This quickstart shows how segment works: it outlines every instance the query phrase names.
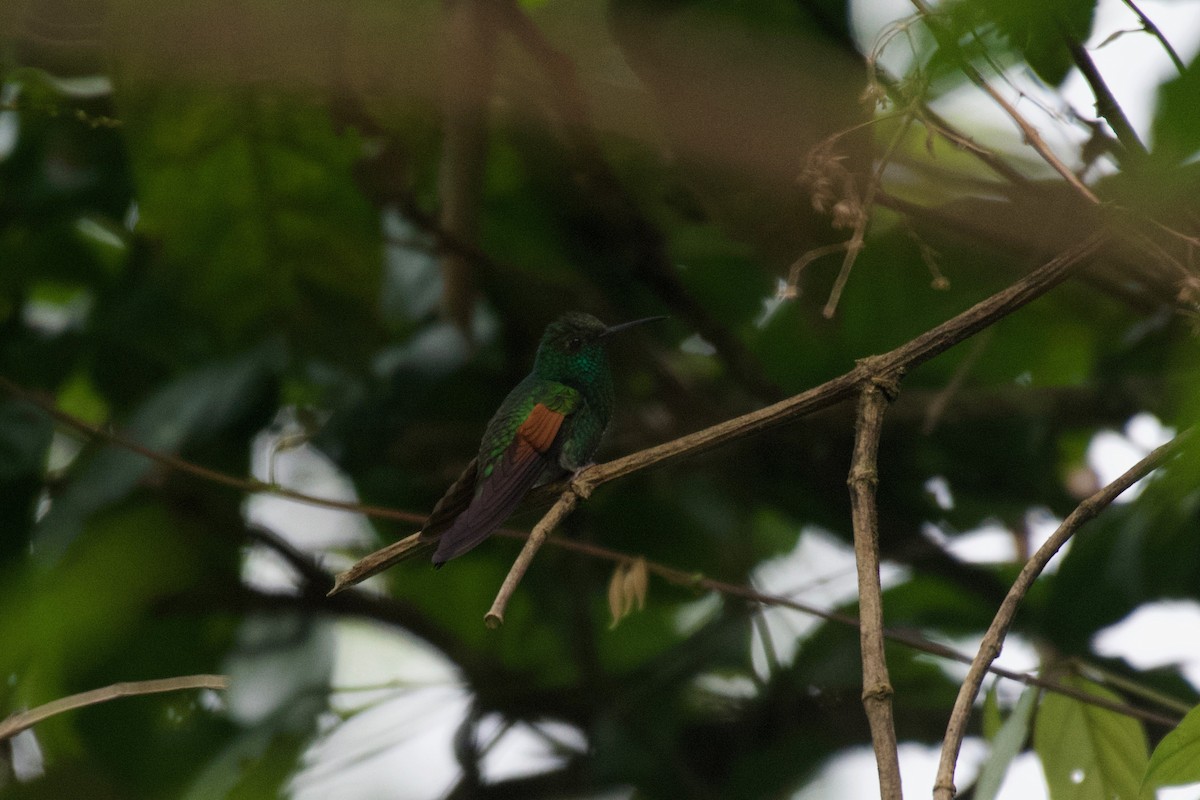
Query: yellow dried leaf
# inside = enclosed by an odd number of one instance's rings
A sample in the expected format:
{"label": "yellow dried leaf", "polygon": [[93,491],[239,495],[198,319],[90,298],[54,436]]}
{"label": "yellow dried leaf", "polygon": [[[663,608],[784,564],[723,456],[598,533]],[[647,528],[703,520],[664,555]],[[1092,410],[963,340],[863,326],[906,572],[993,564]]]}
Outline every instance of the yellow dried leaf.
{"label": "yellow dried leaf", "polygon": [[614,569],[608,588],[608,603],[612,619],[610,630],[615,628],[619,622],[633,611],[635,604],[638,610],[644,610],[646,596],[648,591],[649,575],[645,559],[639,558],[632,562],[619,564]]}
{"label": "yellow dried leaf", "polygon": [[630,565],[624,578],[623,587],[627,604],[626,613],[630,613],[635,600],[639,611],[644,610],[646,596],[648,591],[649,575],[645,559],[639,557]]}
{"label": "yellow dried leaf", "polygon": [[619,562],[615,567],[609,583],[607,595],[609,608],[612,619],[610,626],[610,630],[616,627],[623,615],[623,592],[625,565]]}

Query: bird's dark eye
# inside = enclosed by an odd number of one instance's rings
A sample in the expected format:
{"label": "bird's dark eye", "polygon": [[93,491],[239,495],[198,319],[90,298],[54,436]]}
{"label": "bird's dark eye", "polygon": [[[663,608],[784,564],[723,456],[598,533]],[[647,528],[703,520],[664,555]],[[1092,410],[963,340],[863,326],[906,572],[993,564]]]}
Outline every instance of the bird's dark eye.
{"label": "bird's dark eye", "polygon": [[571,337],[566,342],[566,350],[571,353],[579,352],[583,344],[583,340],[579,337]]}

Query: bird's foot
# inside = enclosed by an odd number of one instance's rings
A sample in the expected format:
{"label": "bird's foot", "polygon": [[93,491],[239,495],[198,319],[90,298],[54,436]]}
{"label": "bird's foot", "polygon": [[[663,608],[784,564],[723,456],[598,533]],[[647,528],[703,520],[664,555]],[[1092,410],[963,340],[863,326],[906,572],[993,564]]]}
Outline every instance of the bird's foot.
{"label": "bird's foot", "polygon": [[595,484],[586,477],[586,473],[595,466],[595,462],[589,462],[589,463],[579,467],[572,472],[568,484],[572,492],[573,492],[582,499],[588,499],[595,488]]}

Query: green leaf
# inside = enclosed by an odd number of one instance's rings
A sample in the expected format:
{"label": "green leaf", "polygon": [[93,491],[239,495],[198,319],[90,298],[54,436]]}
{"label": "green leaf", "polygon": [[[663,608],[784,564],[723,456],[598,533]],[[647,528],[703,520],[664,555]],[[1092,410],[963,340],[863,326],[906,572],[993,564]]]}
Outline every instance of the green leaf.
{"label": "green leaf", "polygon": [[[1034,729],[1034,746],[1043,766],[1052,800],[1135,800],[1148,759],[1147,739],[1141,724],[1132,718],[1058,694],[1048,694],[1039,708]],[[1081,678],[1067,677],[1061,683],[1086,691],[1095,696],[1119,702],[1120,697],[1099,685]]]}
{"label": "green leaf", "polygon": [[984,738],[992,742],[1003,724],[1003,720],[999,706],[997,686],[997,682],[993,682],[991,689],[985,694],[982,710],[982,718],[981,722]]}
{"label": "green leaf", "polygon": [[[208,365],[187,373],[165,385],[143,403],[124,429],[127,437],[158,452],[173,453],[191,441],[208,437],[240,419],[256,405],[267,379],[281,370],[283,354],[277,342],[271,342],[233,359]],[[38,546],[48,554],[61,553],[75,537],[87,516],[125,496],[150,469],[153,464],[147,458],[124,448],[107,447],[82,460],[37,527],[35,535]]]}
{"label": "green leaf", "polygon": [[1085,42],[1090,34],[1096,4],[1095,0],[1059,0],[1050,4],[1039,0],[983,0],[977,4],[1026,60],[1040,78],[1055,86],[1063,82],[1074,65],[1066,45],[1066,35],[1079,42]]}
{"label": "green leaf", "polygon": [[1188,66],[1182,75],[1164,84],[1160,90],[1157,111],[1152,127],[1155,154],[1165,166],[1172,166],[1186,160],[1200,149],[1200,111],[1195,100],[1200,94],[1200,58],[1196,58]]}
{"label": "green leaf", "polygon": [[1013,759],[1020,753],[1028,737],[1039,689],[1027,688],[1022,694],[1012,712],[992,737],[991,751],[976,782],[974,796],[976,800],[992,800],[999,791],[1006,772]]}
{"label": "green leaf", "polygon": [[[293,337],[325,355],[347,357],[367,345],[383,266],[379,219],[358,188],[352,173],[362,152],[358,137],[335,131],[327,110],[303,97],[259,86],[216,87],[164,82],[151,59],[123,50],[116,91],[138,191],[138,232],[155,241],[154,278],[215,329],[222,341],[239,343],[282,323]],[[147,24],[132,6],[113,13],[113,27],[132,37]],[[154,24],[187,24],[187,12],[168,5]]]}
{"label": "green leaf", "polygon": [[1138,796],[1143,800],[1153,800],[1156,790],[1160,787],[1200,782],[1200,705],[1190,711],[1179,724],[1161,740],[1151,756]]}

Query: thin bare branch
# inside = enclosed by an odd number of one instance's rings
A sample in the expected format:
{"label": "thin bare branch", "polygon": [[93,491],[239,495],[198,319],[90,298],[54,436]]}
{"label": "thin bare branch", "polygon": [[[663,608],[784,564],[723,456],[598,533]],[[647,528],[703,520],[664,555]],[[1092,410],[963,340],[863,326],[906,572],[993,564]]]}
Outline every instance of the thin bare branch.
{"label": "thin bare branch", "polygon": [[[1052,289],[1102,246],[1106,235],[1097,233],[1015,283],[951,319],[887,353],[863,362],[847,373],[799,395],[671,441],[582,471],[573,483],[591,488],[662,462],[696,454],[839,403],[853,395],[857,387],[879,374],[902,372],[932,358]],[[122,446],[162,465],[216,483],[249,492],[266,492],[301,502],[419,524],[425,519],[422,515],[347,502],[318,498],[251,479],[237,478],[146,447],[124,437],[89,424],[55,408],[53,404],[0,375],[0,388],[37,406],[56,421],[88,435]],[[569,488],[560,482],[546,491],[561,493]],[[869,373],[867,364],[881,372]]]}
{"label": "thin bare branch", "polygon": [[881,800],[903,800],[892,701],[893,691],[886,662],[879,552],[879,537],[876,498],[878,452],[884,414],[890,399],[898,389],[898,377],[893,373],[878,377],[863,384],[860,394],[853,455],[847,483],[850,490],[855,555],[857,569],[860,615],[859,631],[863,676],[862,700],[869,724],[877,763]]}
{"label": "thin bare branch", "polygon": [[1132,0],[1122,0],[1125,4],[1137,17],[1144,30],[1159,41],[1170,58],[1179,73],[1183,74],[1186,70],[1186,66],[1174,48],[1162,33],[1155,23],[1147,16],[1142,11]]}
{"label": "thin bare branch", "polygon": [[147,695],[189,689],[202,689],[223,690],[229,687],[229,677],[222,675],[203,674],[134,682],[123,682],[58,699],[29,710],[17,713],[0,722],[0,743],[53,716],[77,709],[124,697]]}
{"label": "thin bare branch", "polygon": [[1193,429],[1189,429],[1153,451],[1116,479],[1081,502],[1025,564],[993,619],[958,694],[946,731],[933,792],[934,800],[953,800],[956,790],[954,784],[955,767],[973,705],[988,667],[1000,654],[1004,640],[1024,596],[1050,560],[1083,525],[1095,517],[1127,489],[1172,457],[1193,434]]}
{"label": "thin bare branch", "polygon": [[[1098,232],[1045,264],[1015,283],[929,331],[882,355],[861,362],[848,372],[814,388],[774,404],[647,449],[586,469],[580,476],[597,486],[657,464],[696,454],[840,403],[852,397],[861,384],[872,377],[868,369],[879,369],[882,374],[908,370],[936,356],[1035,299],[1063,281],[1085,260],[1092,257],[1106,241],[1106,233]],[[556,484],[550,491],[562,492],[562,484]]]}
{"label": "thin bare branch", "polygon": [[[261,601],[301,603],[306,607],[373,619],[407,629],[430,642],[460,664],[469,663],[470,657],[464,648],[414,608],[394,598],[356,591],[344,592],[332,598],[320,597],[331,578],[311,558],[302,573],[317,590],[295,596],[261,596]],[[785,595],[763,593],[751,587],[727,582],[590,543],[561,537],[548,537],[548,544],[586,556],[629,567],[641,561],[648,572],[675,586],[691,591],[709,591],[765,607],[783,608],[849,627],[858,627],[859,619],[851,614],[821,608]],[[1086,691],[1032,674],[1009,670],[992,664],[987,671],[996,676],[1065,696],[1167,729],[1176,726],[1183,714],[1169,716],[1090,694]],[[912,631],[884,628],[883,635],[888,641],[940,658],[968,665],[973,661],[971,657]],[[495,536],[521,541],[527,540],[531,534],[511,529],[499,529]],[[256,536],[264,545],[276,548],[280,538]],[[289,546],[281,553],[290,561],[296,557],[294,548]],[[308,577],[320,572],[317,578]]]}
{"label": "thin bare branch", "polygon": [[1037,152],[1039,156],[1086,200],[1093,204],[1099,204],[1100,200],[1049,147],[1042,138],[1039,131],[996,89],[982,75],[958,50],[956,41],[943,28],[936,18],[936,12],[923,0],[910,0],[925,20],[928,27],[942,48],[959,55],[959,67],[970,81],[987,94],[1010,118],[1018,127],[1025,142]]}
{"label": "thin bare branch", "polygon": [[1073,60],[1091,89],[1095,99],[1096,112],[1106,120],[1129,157],[1140,160],[1148,155],[1147,150],[1084,46],[1064,30],[1063,35]]}
{"label": "thin bare branch", "polygon": [[58,409],[52,401],[28,390],[4,376],[0,375],[0,389],[21,400],[35,406],[57,423],[92,439],[104,441],[139,455],[165,468],[247,493],[266,493],[307,504],[363,514],[367,516],[392,520],[410,524],[420,524],[426,518],[422,515],[384,507],[364,505],[356,502],[317,497],[252,478],[238,477],[190,462],[177,456],[150,448],[116,431],[94,425]]}
{"label": "thin bare branch", "polygon": [[510,599],[536,553],[545,541],[550,532],[573,510],[581,496],[586,496],[591,490],[579,490],[573,486],[561,494],[558,500],[536,525],[529,536],[501,586],[491,607],[485,616],[485,624],[490,628],[498,628],[503,622],[503,616]]}
{"label": "thin bare branch", "polygon": [[881,156],[878,163],[868,183],[851,238],[846,244],[843,262],[822,313],[827,319],[832,318],[850,274],[852,267],[865,244],[865,235],[876,195],[882,183],[883,174],[895,151],[911,126],[913,117],[906,114]]}
{"label": "thin bare branch", "polygon": [[[820,608],[786,596],[763,593],[751,587],[734,584],[652,561],[646,561],[647,571],[668,582],[685,589],[713,591],[727,597],[739,598],[763,606],[784,608],[846,626],[859,627],[859,618],[849,614]],[[1029,686],[1033,686],[1166,728],[1174,727],[1182,716],[1168,716],[1089,694],[1085,691],[1031,674],[1009,670],[992,664],[988,669],[991,674]],[[971,664],[971,657],[911,631],[884,628],[883,635],[888,640],[937,657],[965,664]],[[627,564],[635,562],[639,557],[580,541],[555,537],[548,540],[551,544],[592,557]],[[502,529],[496,535],[521,539],[528,535],[517,531]]]}

